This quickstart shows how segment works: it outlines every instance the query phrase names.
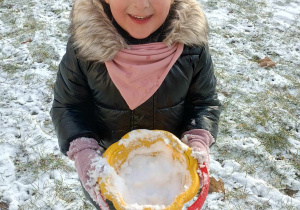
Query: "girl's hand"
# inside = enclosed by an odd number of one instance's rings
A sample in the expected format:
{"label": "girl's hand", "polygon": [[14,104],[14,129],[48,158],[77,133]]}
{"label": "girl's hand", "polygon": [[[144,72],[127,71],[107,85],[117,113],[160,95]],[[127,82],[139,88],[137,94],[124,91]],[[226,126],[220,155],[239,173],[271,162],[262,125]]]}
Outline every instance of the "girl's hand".
{"label": "girl's hand", "polygon": [[89,194],[94,201],[99,205],[102,210],[109,209],[105,201],[100,192],[100,189],[98,183],[98,178],[103,171],[103,167],[105,166],[106,162],[102,157],[103,152],[104,152],[103,148],[99,146],[97,141],[95,139],[82,137],[71,142],[68,153],[67,154],[70,159],[75,161],[75,166],[80,180],[82,184],[85,189]]}
{"label": "girl's hand", "polygon": [[182,138],[181,140],[189,146],[192,150],[192,156],[197,159],[198,163],[201,166],[204,162],[209,170],[209,147],[213,142],[214,141],[212,135],[207,131],[203,129],[194,129],[184,133]]}

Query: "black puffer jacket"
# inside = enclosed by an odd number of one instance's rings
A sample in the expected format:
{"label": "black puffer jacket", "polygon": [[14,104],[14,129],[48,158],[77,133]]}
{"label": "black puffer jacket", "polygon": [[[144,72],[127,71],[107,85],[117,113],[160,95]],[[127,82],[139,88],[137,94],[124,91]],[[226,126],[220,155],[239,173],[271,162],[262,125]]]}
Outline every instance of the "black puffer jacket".
{"label": "black puffer jacket", "polygon": [[[78,10],[73,10],[73,23],[72,41],[68,43],[67,50],[60,64],[54,91],[54,100],[51,114],[58,138],[61,151],[65,154],[68,150],[70,142],[78,137],[93,137],[99,141],[100,146],[106,148],[118,140],[129,131],[136,129],[159,129],[168,131],[180,137],[184,131],[197,128],[207,129],[216,139],[218,128],[218,123],[220,111],[220,103],[217,98],[215,77],[211,58],[203,38],[194,46],[185,42],[183,53],[173,66],[160,87],[152,97],[134,110],[130,110],[128,106],[111,79],[103,62],[116,52],[110,52],[106,57],[97,50],[83,50],[82,43],[87,42],[85,37],[82,41],[78,34],[81,27],[75,25],[83,25],[74,21],[79,14],[74,14]],[[173,32],[168,29],[160,29],[143,41],[148,42],[158,38],[158,34],[168,31],[162,41],[169,43],[175,42],[177,38],[168,39]],[[118,29],[120,48],[127,46],[129,38],[122,30],[112,24],[113,30]],[[176,0],[177,7],[184,3],[194,7],[193,0]],[[83,6],[74,4],[74,8]],[[98,48],[105,45],[99,43]],[[198,30],[206,30],[206,27]],[[168,25],[172,24],[173,18]],[[201,17],[205,19],[201,12]],[[206,26],[206,21],[202,24]]]}

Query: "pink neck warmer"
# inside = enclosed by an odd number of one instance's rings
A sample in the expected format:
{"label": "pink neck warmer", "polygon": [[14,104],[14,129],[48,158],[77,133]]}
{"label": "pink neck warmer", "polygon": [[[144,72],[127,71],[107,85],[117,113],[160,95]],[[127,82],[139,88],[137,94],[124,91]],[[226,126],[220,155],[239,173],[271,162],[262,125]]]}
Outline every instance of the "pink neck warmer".
{"label": "pink neck warmer", "polygon": [[165,44],[161,42],[156,43],[137,45],[130,45],[130,49],[122,49],[116,54],[113,60],[105,62],[109,74],[112,80],[131,110],[134,109],[146,101],[157,91],[173,65],[182,53],[184,44],[176,43],[169,47]]}

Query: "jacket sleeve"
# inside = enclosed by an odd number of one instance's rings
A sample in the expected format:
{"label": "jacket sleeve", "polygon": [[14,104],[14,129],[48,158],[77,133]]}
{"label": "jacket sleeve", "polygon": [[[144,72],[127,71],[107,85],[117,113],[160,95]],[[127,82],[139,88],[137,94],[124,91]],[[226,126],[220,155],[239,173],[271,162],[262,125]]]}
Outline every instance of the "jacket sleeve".
{"label": "jacket sleeve", "polygon": [[185,104],[186,113],[184,121],[184,132],[189,130],[196,129],[204,129],[210,132],[215,139],[217,138],[219,117],[221,110],[221,104],[219,100],[217,95],[216,88],[217,81],[214,72],[212,60],[207,46],[203,48],[199,55],[199,59],[194,70],[193,78],[190,86],[188,92]]}
{"label": "jacket sleeve", "polygon": [[76,57],[75,52],[70,42],[68,42],[67,49],[65,54],[60,62],[56,80],[54,87],[54,98],[51,111],[50,112],[57,136],[61,152],[66,155],[66,153],[69,149],[70,142],[78,137],[89,137],[98,139],[95,130],[92,115],[93,111],[91,93],[85,77],[80,67],[80,63]]}

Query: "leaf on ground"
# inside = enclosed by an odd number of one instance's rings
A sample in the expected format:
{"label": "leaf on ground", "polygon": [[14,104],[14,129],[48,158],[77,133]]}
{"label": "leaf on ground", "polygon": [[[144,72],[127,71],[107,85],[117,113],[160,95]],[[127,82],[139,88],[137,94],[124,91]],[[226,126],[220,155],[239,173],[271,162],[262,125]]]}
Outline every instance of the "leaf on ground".
{"label": "leaf on ground", "polygon": [[9,206],[6,202],[2,201],[0,203],[0,209],[3,210],[8,210],[9,208]]}
{"label": "leaf on ground", "polygon": [[210,177],[209,192],[209,193],[216,192],[223,192],[221,193],[225,194],[224,181],[223,183],[222,179],[220,179],[217,181],[214,177]]}
{"label": "leaf on ground", "polygon": [[286,193],[285,194],[291,197],[295,196],[293,195],[299,192],[299,190],[294,190],[287,188],[282,190]]}
{"label": "leaf on ground", "polygon": [[25,44],[29,42],[32,42],[32,39],[30,37],[29,39],[21,43],[21,44]]}
{"label": "leaf on ground", "polygon": [[267,68],[272,67],[276,65],[277,64],[268,57],[263,58],[265,59],[261,59],[257,61],[259,63],[260,67],[264,67]]}
{"label": "leaf on ground", "polygon": [[220,92],[226,97],[230,96],[230,95],[226,90],[225,92],[224,90]]}

